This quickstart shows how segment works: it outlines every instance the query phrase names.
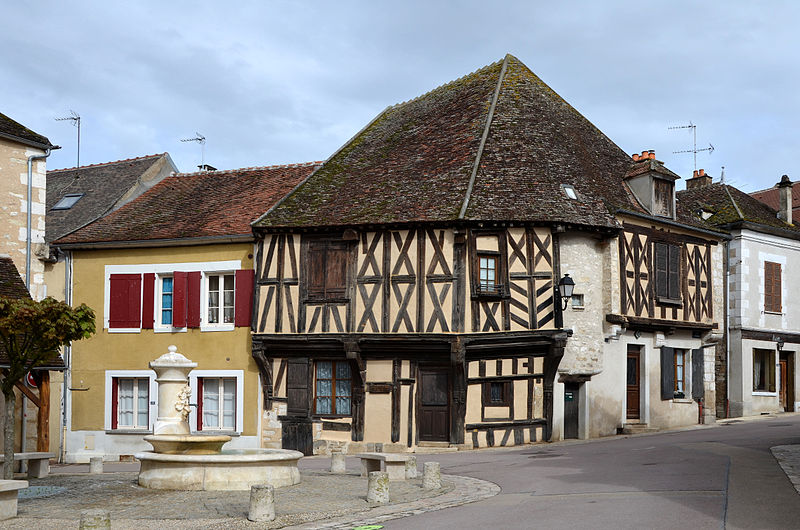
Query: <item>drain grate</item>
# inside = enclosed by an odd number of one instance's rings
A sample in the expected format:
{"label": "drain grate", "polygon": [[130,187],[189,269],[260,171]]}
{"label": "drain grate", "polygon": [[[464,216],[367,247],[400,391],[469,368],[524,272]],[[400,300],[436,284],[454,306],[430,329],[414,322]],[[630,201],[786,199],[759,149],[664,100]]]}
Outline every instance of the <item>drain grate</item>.
{"label": "drain grate", "polygon": [[18,499],[27,499],[48,497],[62,493],[68,489],[66,487],[52,486],[32,486],[18,491]]}

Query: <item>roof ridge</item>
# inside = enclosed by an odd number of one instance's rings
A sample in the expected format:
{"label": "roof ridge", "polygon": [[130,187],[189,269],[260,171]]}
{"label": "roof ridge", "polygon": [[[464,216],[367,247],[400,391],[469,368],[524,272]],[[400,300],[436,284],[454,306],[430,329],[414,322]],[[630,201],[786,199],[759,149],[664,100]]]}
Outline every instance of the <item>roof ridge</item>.
{"label": "roof ridge", "polygon": [[500,63],[505,63],[510,54],[506,54],[504,58],[479,68],[474,71],[442,84],[426,92],[408,100],[404,101],[388,106],[385,110],[393,109],[421,99],[436,91],[440,90],[459,82],[482,71],[495,66]]}
{"label": "roof ridge", "polygon": [[465,216],[469,203],[480,163],[481,158],[489,132],[502,85],[503,79],[506,73],[510,55],[508,53],[503,60],[501,70],[498,76],[498,80],[493,94],[491,103],[487,113],[486,122],[478,148],[472,170],[469,182],[458,218],[462,220]]}
{"label": "roof ridge", "polygon": [[48,173],[54,172],[73,171],[81,169],[104,166],[145,159],[164,156],[167,152],[145,155],[139,157],[135,157],[106,162],[68,168],[50,169],[47,170]]}
{"label": "roof ridge", "polygon": [[230,169],[209,171],[199,171],[187,173],[179,172],[174,173],[170,176],[177,177],[182,177],[206,175],[221,174],[252,171],[287,168],[306,167],[318,165],[322,165],[323,161],[308,161],[310,162],[268,165],[269,166],[254,166]]}

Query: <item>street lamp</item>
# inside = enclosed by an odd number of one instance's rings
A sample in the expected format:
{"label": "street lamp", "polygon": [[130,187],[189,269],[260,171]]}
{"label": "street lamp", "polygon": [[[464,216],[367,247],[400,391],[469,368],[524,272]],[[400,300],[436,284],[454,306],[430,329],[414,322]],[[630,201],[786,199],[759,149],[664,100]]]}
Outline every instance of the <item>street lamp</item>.
{"label": "street lamp", "polygon": [[575,283],[569,276],[569,274],[565,274],[560,280],[558,284],[558,290],[560,298],[562,305],[562,311],[566,309],[568,303],[572,296],[575,284]]}

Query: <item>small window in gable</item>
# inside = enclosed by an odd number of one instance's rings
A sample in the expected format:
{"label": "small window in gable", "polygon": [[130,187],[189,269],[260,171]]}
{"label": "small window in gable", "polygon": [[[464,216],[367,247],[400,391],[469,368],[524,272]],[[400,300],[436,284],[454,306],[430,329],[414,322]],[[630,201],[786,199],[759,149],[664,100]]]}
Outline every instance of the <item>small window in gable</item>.
{"label": "small window in gable", "polygon": [[653,179],[654,191],[653,215],[656,215],[666,217],[673,217],[673,205],[674,183],[671,181],[655,178]]}
{"label": "small window in gable", "polygon": [[562,184],[562,187],[564,191],[568,198],[574,200],[578,200],[578,198],[577,193],[572,185]]}
{"label": "small window in gable", "polygon": [[81,193],[79,194],[68,194],[61,198],[50,210],[67,210],[72,208],[85,194]]}

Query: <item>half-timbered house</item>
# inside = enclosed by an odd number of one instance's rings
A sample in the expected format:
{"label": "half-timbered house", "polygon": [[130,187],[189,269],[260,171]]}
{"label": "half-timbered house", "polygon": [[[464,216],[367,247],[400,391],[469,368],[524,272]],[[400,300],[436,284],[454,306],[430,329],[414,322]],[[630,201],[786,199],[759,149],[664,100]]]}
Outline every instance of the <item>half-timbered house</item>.
{"label": "half-timbered house", "polygon": [[[566,397],[590,395],[569,385],[582,385],[604,370],[604,339],[623,328],[671,331],[677,326],[691,334],[712,328],[711,313],[682,302],[684,293],[666,292],[664,309],[654,300],[656,282],[621,293],[630,267],[655,269],[656,242],[680,243],[682,262],[708,251],[709,241],[674,219],[674,179],[665,187],[647,171],[637,174],[640,166],[514,57],[509,57],[414,99],[385,109],[285,198],[253,224],[257,242],[252,352],[260,368],[266,408],[280,413],[282,445],[309,452],[356,451],[377,443],[385,450],[404,450],[425,445],[472,447],[519,444],[563,437]],[[592,433],[613,432],[624,423],[624,376],[597,384],[600,393],[617,399]],[[574,305],[563,313],[556,286],[566,273],[572,273],[588,309]],[[654,199],[669,212],[649,211],[631,190],[660,185]],[[610,371],[625,374],[625,356]],[[672,246],[666,246],[668,264],[676,257]],[[708,297],[710,277],[704,278],[702,295]],[[586,418],[579,427],[584,436],[590,432]],[[686,341],[692,347],[700,347],[700,339]],[[641,301],[642,288],[652,300]],[[648,239],[650,231],[665,237]],[[617,251],[617,238],[626,243]]]}

